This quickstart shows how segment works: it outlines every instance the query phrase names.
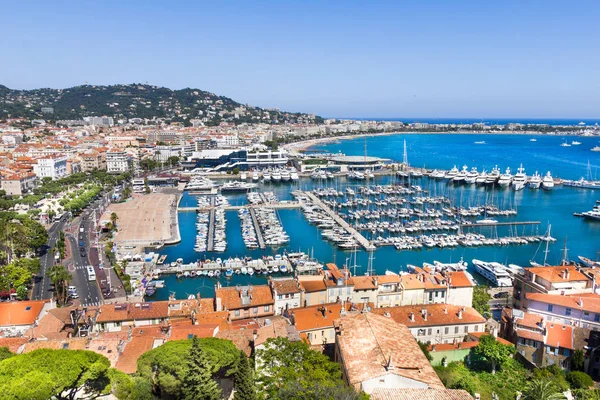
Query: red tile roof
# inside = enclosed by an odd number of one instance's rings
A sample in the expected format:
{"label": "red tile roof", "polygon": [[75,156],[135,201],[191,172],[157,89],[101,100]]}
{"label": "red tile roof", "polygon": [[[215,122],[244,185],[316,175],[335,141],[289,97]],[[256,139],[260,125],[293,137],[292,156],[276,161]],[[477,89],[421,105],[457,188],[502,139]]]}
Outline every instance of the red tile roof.
{"label": "red tile roof", "polygon": [[300,308],[295,308],[290,310],[293,316],[294,323],[298,331],[302,332],[325,328],[329,328],[333,327],[333,322],[341,317],[342,303],[328,303],[330,304],[316,305]]}
{"label": "red tile roof", "polygon": [[[549,266],[545,267],[525,268],[528,273],[534,274],[550,282],[555,283],[565,282],[582,281],[590,281],[590,279],[581,272],[577,270],[577,267],[573,266]],[[569,271],[568,278],[564,277],[563,271]]]}
{"label": "red tile roof", "polygon": [[13,302],[4,302],[0,303],[0,326],[7,326],[30,325],[34,323],[39,316],[46,302],[44,301],[17,301]]}
{"label": "red tile roof", "polygon": [[[372,311],[380,315],[389,314],[395,321],[408,327],[427,326],[454,325],[485,323],[486,319],[482,316],[474,309],[470,307],[465,307],[447,304],[431,304],[427,305],[413,305],[377,308]],[[428,318],[425,320],[422,310],[425,310]],[[411,312],[414,318],[414,322],[410,320]],[[459,313],[462,309],[462,318],[459,318]]]}
{"label": "red tile roof", "polygon": [[556,295],[540,293],[526,293],[526,299],[529,300],[537,301],[548,304],[558,305],[569,308],[591,312],[600,313],[600,295],[596,294],[576,295]]}
{"label": "red tile roof", "polygon": [[412,389],[406,388],[398,389],[376,388],[370,394],[370,400],[413,400],[417,399],[422,400],[473,400],[473,398],[466,390],[452,389]]}
{"label": "red tile roof", "polygon": [[220,298],[221,300],[222,307],[227,310],[244,309],[242,308],[254,307],[264,305],[274,304],[272,293],[270,287],[266,285],[251,286],[252,290],[248,292],[249,294],[250,300],[248,304],[242,304],[242,294],[240,289],[233,287],[217,288],[215,291],[215,298]]}

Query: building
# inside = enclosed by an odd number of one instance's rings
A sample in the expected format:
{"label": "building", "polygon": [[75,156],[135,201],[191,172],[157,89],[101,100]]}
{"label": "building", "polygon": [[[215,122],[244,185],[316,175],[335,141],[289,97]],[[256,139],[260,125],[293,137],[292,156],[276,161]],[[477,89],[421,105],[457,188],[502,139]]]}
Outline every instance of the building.
{"label": "building", "polygon": [[59,179],[67,175],[67,156],[49,155],[39,158],[33,168],[35,174],[40,180],[47,177],[54,180]]}
{"label": "building", "polygon": [[130,157],[125,152],[116,150],[112,149],[114,150],[109,150],[106,154],[106,164],[107,172],[113,174],[118,174],[130,171],[131,164],[130,161]]}
{"label": "building", "polygon": [[470,307],[452,305],[448,304],[430,304],[422,305],[377,308],[372,312],[391,318],[398,323],[406,326],[414,337],[421,342],[433,344],[462,342],[467,335],[473,332],[485,332],[485,327],[486,319],[482,316],[474,309]]}
{"label": "building", "polygon": [[92,151],[80,155],[79,157],[81,161],[81,168],[83,172],[90,172],[94,170],[102,170],[106,169],[106,162],[104,156],[100,153],[96,151],[92,150]]}
{"label": "building", "polygon": [[294,309],[290,310],[291,319],[302,339],[312,346],[322,346],[335,343],[335,335],[334,322],[344,315],[344,306],[340,303],[330,303],[328,304],[318,305]]}
{"label": "building", "polygon": [[37,178],[35,174],[30,172],[16,173],[9,173],[0,173],[0,189],[5,191],[7,195],[16,196],[20,196],[28,193],[32,191],[36,186]]}
{"label": "building", "polygon": [[34,327],[38,320],[44,316],[46,310],[53,308],[53,304],[45,301],[19,301],[15,302],[0,302],[0,332],[2,336],[13,337],[22,336],[25,332]]}
{"label": "building", "polygon": [[275,315],[287,314],[288,309],[301,307],[301,299],[302,291],[298,283],[298,281],[292,278],[269,278],[269,285],[273,293],[275,311]]}
{"label": "building", "polygon": [[237,320],[247,318],[256,318],[270,316],[274,315],[274,301],[270,286],[265,285],[248,286],[238,287],[222,287],[218,283],[215,289],[215,311],[229,311],[230,320]]}
{"label": "building", "polygon": [[253,169],[257,168],[259,169],[271,167],[282,167],[286,165],[289,160],[287,152],[283,151],[261,150],[248,150],[246,156],[245,165],[247,169]]}
{"label": "building", "polygon": [[515,308],[521,308],[524,306],[526,294],[531,293],[554,294],[592,293],[592,279],[581,272],[574,266],[549,266],[545,267],[525,268],[525,276],[515,276],[513,296]]}
{"label": "building", "polygon": [[352,302],[356,304],[369,304],[367,303],[377,304],[378,294],[378,281],[377,276],[354,276],[353,279],[354,284],[354,288],[352,298]]}
{"label": "building", "polygon": [[555,294],[531,293],[527,293],[525,299],[526,309],[529,313],[536,314],[543,317],[548,321],[571,325],[576,327],[595,330],[600,330],[600,295],[594,293],[565,295]]}
{"label": "building", "polygon": [[437,388],[421,389],[398,389],[376,388],[370,393],[370,400],[412,400],[416,399],[423,400],[473,400],[473,398],[466,390],[456,389],[441,389]]}
{"label": "building", "polygon": [[93,116],[89,117],[85,117],[83,118],[87,125],[102,126],[113,126],[114,124],[114,120],[112,117],[104,116],[96,117],[98,116]]}
{"label": "building", "polygon": [[346,382],[356,390],[370,394],[379,389],[444,389],[444,386],[407,327],[397,323],[393,319],[371,313],[345,315],[336,322],[335,351],[335,360],[341,364],[343,377]]}
{"label": "building", "polygon": [[309,306],[323,304],[327,303],[327,289],[322,275],[301,275],[297,277],[299,285],[302,291],[301,298],[301,302],[302,306]]}
{"label": "building", "polygon": [[502,312],[500,335],[514,343],[520,356],[534,366],[539,367],[546,367],[552,365],[557,365],[563,369],[569,369],[573,353],[576,347],[575,342],[575,330],[574,326],[547,321],[542,316],[505,307]]}

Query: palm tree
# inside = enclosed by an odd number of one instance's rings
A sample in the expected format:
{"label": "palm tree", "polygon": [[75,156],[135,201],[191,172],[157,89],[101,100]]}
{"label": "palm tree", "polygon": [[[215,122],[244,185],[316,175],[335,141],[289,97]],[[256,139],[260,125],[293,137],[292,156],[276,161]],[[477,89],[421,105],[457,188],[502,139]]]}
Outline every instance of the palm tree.
{"label": "palm tree", "polygon": [[113,227],[116,227],[116,222],[118,219],[118,217],[116,213],[114,212],[112,212],[110,216],[111,224],[112,222]]}
{"label": "palm tree", "polygon": [[566,399],[563,393],[560,393],[558,388],[553,381],[547,378],[535,378],[530,381],[523,393],[521,400],[553,400]]}
{"label": "palm tree", "polygon": [[63,265],[58,264],[51,267],[47,274],[50,279],[54,283],[57,302],[64,304],[66,303],[67,290],[68,284],[71,280],[71,276]]}

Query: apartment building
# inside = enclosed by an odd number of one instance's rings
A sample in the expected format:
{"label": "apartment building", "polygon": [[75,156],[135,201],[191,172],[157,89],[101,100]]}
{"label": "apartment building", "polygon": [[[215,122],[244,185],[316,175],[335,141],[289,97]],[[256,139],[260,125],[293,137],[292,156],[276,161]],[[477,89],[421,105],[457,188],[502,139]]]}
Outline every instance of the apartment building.
{"label": "apartment building", "polygon": [[118,174],[126,172],[130,170],[131,164],[129,155],[124,152],[113,149],[106,152],[106,164],[107,172],[113,174]]}
{"label": "apartment building", "polygon": [[33,169],[36,176],[40,179],[46,178],[50,178],[54,180],[59,179],[67,175],[67,156],[49,155],[44,157],[37,159],[37,164],[34,164]]}
{"label": "apartment building", "polygon": [[230,320],[237,320],[247,318],[257,318],[275,315],[274,306],[274,301],[270,286],[265,285],[248,286],[236,287],[222,287],[218,283],[215,289],[215,311],[228,311]]}
{"label": "apartment building", "polygon": [[275,315],[287,314],[288,310],[295,308],[301,307],[301,300],[302,290],[297,280],[290,278],[269,278],[269,286],[271,287],[273,294]]}

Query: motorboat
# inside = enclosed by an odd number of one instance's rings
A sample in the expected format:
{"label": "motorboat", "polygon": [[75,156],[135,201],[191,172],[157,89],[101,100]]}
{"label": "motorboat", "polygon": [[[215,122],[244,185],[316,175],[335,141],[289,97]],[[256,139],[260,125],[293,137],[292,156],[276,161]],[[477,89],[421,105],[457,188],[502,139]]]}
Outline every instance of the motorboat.
{"label": "motorboat", "polygon": [[297,181],[299,180],[299,176],[297,172],[297,170],[296,172],[295,170],[291,172],[290,177],[292,181]]}
{"label": "motorboat", "polygon": [[271,175],[270,171],[266,170],[267,171],[263,171],[262,177],[264,182],[268,182],[267,183],[271,181]]}
{"label": "motorboat", "polygon": [[594,220],[596,221],[600,221],[600,204],[596,204],[591,211],[589,211],[581,213],[582,216],[586,219]]}
{"label": "motorboat", "polygon": [[571,147],[571,144],[568,143],[566,139],[564,142],[559,145],[562,147]]}
{"label": "motorboat", "polygon": [[224,183],[221,187],[221,192],[247,192],[251,190],[256,188],[258,186],[254,183],[249,183],[237,181],[232,181]]}
{"label": "motorboat", "polygon": [[285,169],[281,172],[281,180],[284,182],[289,182],[291,179],[291,175],[289,170]]}
{"label": "motorboat", "polygon": [[452,180],[459,174],[459,171],[457,167],[455,166],[453,166],[453,168],[445,173],[444,177],[447,179]]}
{"label": "motorboat", "polygon": [[539,189],[541,185],[542,181],[542,177],[539,174],[537,170],[534,175],[529,179],[529,187],[532,189]]}
{"label": "motorboat", "polygon": [[546,175],[544,177],[541,185],[544,190],[552,190],[554,186],[554,181],[550,171],[548,171]]}
{"label": "motorboat", "polygon": [[240,176],[240,180],[245,181],[247,180],[247,176],[246,172],[241,172]]}
{"label": "motorboat", "polygon": [[498,185],[501,187],[506,187],[510,185],[512,181],[513,177],[510,172],[510,168],[508,166],[504,174],[501,174],[498,180]]}
{"label": "motorboat", "polygon": [[525,173],[522,163],[518,169],[518,170],[513,179],[512,186],[515,191],[518,191],[524,189],[527,182],[527,177]]}
{"label": "motorboat", "polygon": [[482,276],[495,285],[499,287],[512,287],[512,279],[509,274],[507,270],[503,265],[494,262],[492,263],[479,260],[473,258],[472,263],[476,271]]}
{"label": "motorboat", "polygon": [[500,169],[496,165],[492,170],[487,176],[486,181],[485,180],[486,185],[492,185],[496,183],[500,177]]}
{"label": "motorboat", "polygon": [[440,171],[436,169],[437,170],[434,170],[429,174],[430,178],[437,179],[443,179],[445,175],[443,171]]}
{"label": "motorboat", "polygon": [[252,174],[252,180],[256,182],[259,180],[259,174],[257,170],[254,170]]}
{"label": "motorboat", "polygon": [[528,141],[533,142],[537,142],[537,139],[536,138],[532,138]]}
{"label": "motorboat", "polygon": [[484,169],[477,177],[475,181],[476,184],[479,185],[485,184],[488,176],[487,172]]}
{"label": "motorboat", "polygon": [[469,172],[465,178],[465,183],[470,184],[474,184],[479,176],[479,174],[477,170],[477,167],[472,167],[471,171]]}
{"label": "motorboat", "polygon": [[271,177],[273,182],[280,182],[282,178],[281,173],[279,170],[274,170]]}
{"label": "motorboat", "polygon": [[455,271],[463,271],[467,269],[468,263],[461,258],[460,262],[454,263],[444,263],[436,261],[434,261],[434,264],[436,268],[441,269],[449,269]]}
{"label": "motorboat", "polygon": [[571,144],[572,146],[581,145],[582,143],[578,141],[572,141]]}
{"label": "motorboat", "polygon": [[463,183],[465,180],[467,176],[468,172],[468,167],[465,165],[464,164],[461,171],[453,177],[452,182],[455,183]]}

